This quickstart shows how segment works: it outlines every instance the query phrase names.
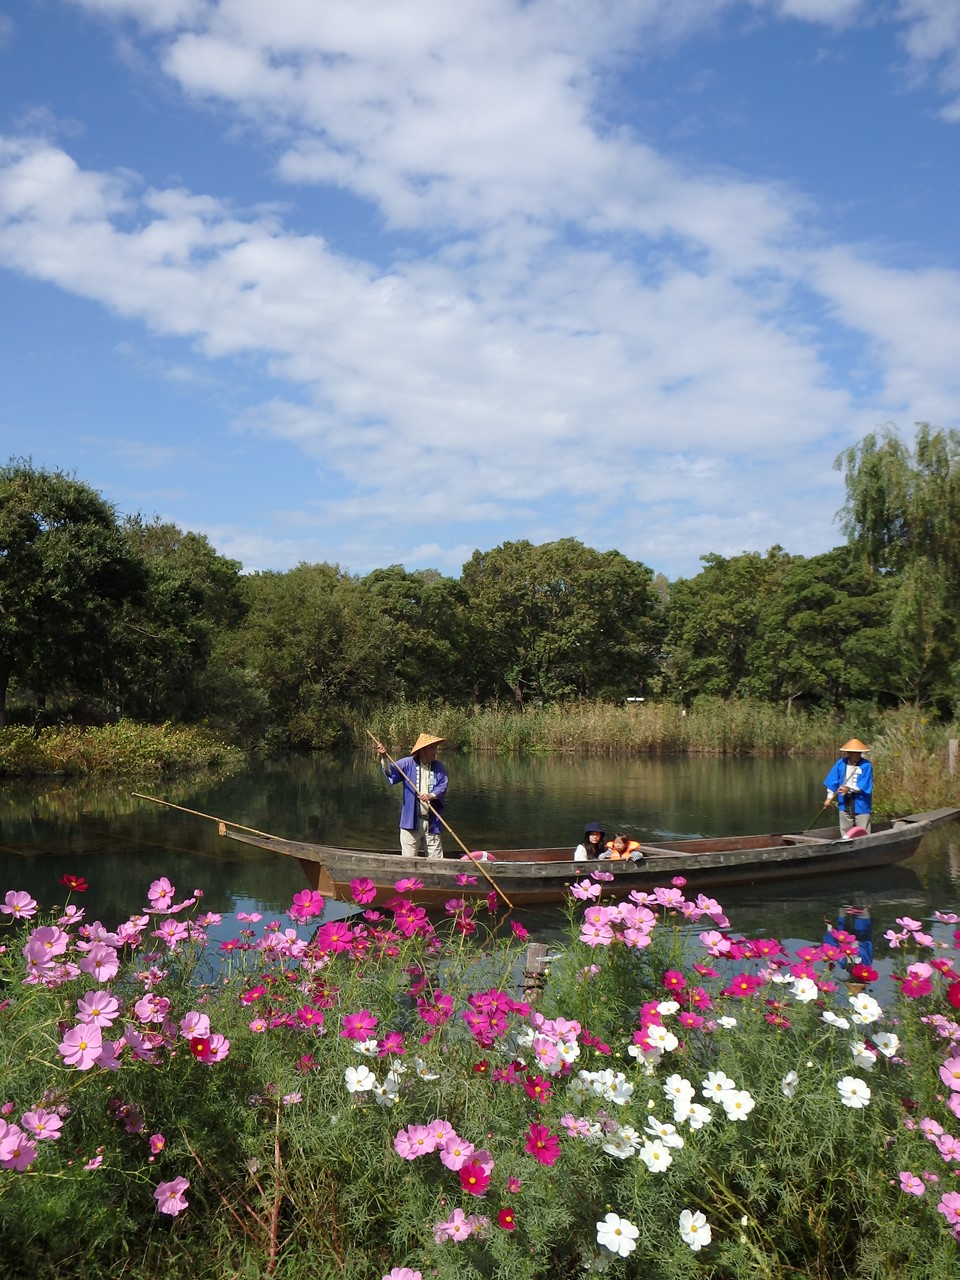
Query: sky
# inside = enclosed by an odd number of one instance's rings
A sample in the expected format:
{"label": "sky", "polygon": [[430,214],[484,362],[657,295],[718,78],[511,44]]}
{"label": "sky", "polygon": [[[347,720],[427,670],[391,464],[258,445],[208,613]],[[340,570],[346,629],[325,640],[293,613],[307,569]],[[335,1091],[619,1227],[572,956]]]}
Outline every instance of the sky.
{"label": "sky", "polygon": [[393,563],[455,576],[476,549],[573,537],[601,551],[614,548],[672,579],[697,574],[702,556],[769,549],[813,556],[844,541],[836,517],[845,493],[837,455],[884,425],[912,440],[915,422],[960,428],[960,0],[0,0],[0,457],[76,474],[124,513],[175,521],[255,572],[326,560],[358,575]]}

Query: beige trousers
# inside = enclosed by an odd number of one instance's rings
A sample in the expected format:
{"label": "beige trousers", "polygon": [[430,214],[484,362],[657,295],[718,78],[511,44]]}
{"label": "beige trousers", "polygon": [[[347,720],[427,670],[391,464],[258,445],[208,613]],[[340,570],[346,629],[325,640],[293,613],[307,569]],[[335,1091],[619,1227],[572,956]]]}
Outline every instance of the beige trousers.
{"label": "beige trousers", "polygon": [[413,830],[400,829],[400,842],[401,854],[405,857],[414,857],[421,853],[422,848],[425,852],[425,856],[429,858],[443,858],[443,852],[440,834],[431,834],[428,829],[430,819],[418,819]]}

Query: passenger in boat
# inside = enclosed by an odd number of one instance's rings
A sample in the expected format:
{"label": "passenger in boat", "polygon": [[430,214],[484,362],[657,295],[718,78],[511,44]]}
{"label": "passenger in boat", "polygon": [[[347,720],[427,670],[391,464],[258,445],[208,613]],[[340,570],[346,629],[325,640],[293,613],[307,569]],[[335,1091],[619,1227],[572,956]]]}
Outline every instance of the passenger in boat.
{"label": "passenger in boat", "polygon": [[643,858],[639,842],[629,839],[625,833],[618,831],[612,841],[607,843],[605,850],[599,856],[601,860],[629,860],[638,861]]}
{"label": "passenger in boat", "polygon": [[603,850],[604,832],[598,823],[588,823],[585,827],[582,841],[574,851],[573,860],[578,861],[594,860],[598,858]]}
{"label": "passenger in boat", "polygon": [[438,748],[446,739],[422,732],[418,737],[409,755],[392,763],[388,761],[386,748],[378,741],[377,746],[382,772],[391,786],[402,781],[403,795],[400,822],[400,852],[405,857],[424,856],[431,858],[443,858],[440,815],[443,809],[448,783],[447,770],[437,758]]}
{"label": "passenger in boat", "polygon": [[859,826],[869,835],[871,828],[873,773],[871,762],[863,758],[871,749],[854,737],[840,748],[840,756],[823,782],[827,789],[824,808],[837,801],[841,835],[845,835],[852,827]]}

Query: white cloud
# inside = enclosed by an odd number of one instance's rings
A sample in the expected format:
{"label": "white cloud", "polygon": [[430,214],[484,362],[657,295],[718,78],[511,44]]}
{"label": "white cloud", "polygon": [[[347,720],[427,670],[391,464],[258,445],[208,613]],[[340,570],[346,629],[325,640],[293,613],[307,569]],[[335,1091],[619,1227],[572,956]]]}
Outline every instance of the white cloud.
{"label": "white cloud", "polygon": [[902,40],[915,70],[924,73],[935,67],[938,86],[943,95],[950,99],[941,112],[944,120],[960,124],[960,5],[954,0],[900,0],[898,16],[907,26]]}

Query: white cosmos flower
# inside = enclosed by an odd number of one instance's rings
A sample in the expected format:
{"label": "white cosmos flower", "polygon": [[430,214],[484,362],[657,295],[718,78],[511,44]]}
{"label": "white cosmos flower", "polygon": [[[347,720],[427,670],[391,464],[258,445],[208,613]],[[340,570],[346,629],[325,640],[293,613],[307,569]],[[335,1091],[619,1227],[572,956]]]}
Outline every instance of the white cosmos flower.
{"label": "white cosmos flower", "polygon": [[366,1057],[376,1057],[379,1052],[379,1046],[378,1042],[375,1038],[361,1041],[355,1041],[353,1045],[355,1051]]}
{"label": "white cosmos flower", "polygon": [[853,1011],[852,1016],[854,1022],[861,1025],[868,1025],[878,1020],[882,1015],[882,1008],[873,997],[866,993],[861,993],[848,998]]}
{"label": "white cosmos flower", "polygon": [[647,1166],[650,1171],[656,1173],[665,1171],[670,1165],[673,1157],[665,1144],[660,1139],[648,1140],[643,1143],[638,1156]]}
{"label": "white cosmos flower", "polygon": [[628,1159],[638,1150],[640,1143],[639,1134],[631,1128],[627,1127],[611,1135],[603,1144],[602,1148],[605,1152],[622,1160]]}
{"label": "white cosmos flower", "polygon": [[710,1108],[696,1102],[677,1099],[674,1106],[674,1118],[677,1124],[686,1123],[691,1130],[698,1130],[711,1120],[713,1114]]}
{"label": "white cosmos flower", "polygon": [[662,1122],[652,1115],[644,1129],[646,1133],[656,1138],[660,1138],[666,1147],[678,1149],[684,1147],[684,1139],[678,1134],[674,1125],[667,1122]]}
{"label": "white cosmos flower", "polygon": [[626,1257],[635,1249],[639,1231],[635,1225],[613,1212],[609,1212],[602,1221],[597,1222],[597,1244],[622,1257]]}
{"label": "white cosmos flower", "polygon": [[826,1010],[822,1015],[822,1020],[827,1023],[840,1029],[848,1029],[850,1025],[849,1020],[836,1014],[830,1010]]}
{"label": "white cosmos flower", "polygon": [[375,1100],[380,1106],[391,1107],[396,1103],[399,1092],[399,1084],[389,1073],[383,1084],[376,1084],[373,1090]]}
{"label": "white cosmos flower", "polygon": [[646,1028],[646,1037],[651,1046],[664,1052],[668,1052],[677,1048],[679,1043],[677,1036],[661,1025],[651,1025]]}
{"label": "white cosmos flower", "polygon": [[702,1089],[703,1096],[709,1100],[717,1100],[722,1093],[736,1089],[736,1083],[722,1071],[717,1072],[711,1071],[703,1082]]}
{"label": "white cosmos flower", "polygon": [[781,1084],[781,1091],[785,1097],[790,1098],[794,1096],[799,1079],[799,1074],[792,1070],[783,1077]]}
{"label": "white cosmos flower", "polygon": [[345,1084],[348,1092],[353,1093],[369,1091],[377,1087],[377,1078],[367,1065],[362,1065],[357,1067],[347,1067],[344,1073]]}
{"label": "white cosmos flower", "polygon": [[668,1077],[663,1086],[663,1092],[669,1099],[692,1098],[695,1093],[695,1089],[691,1082],[676,1073]]}
{"label": "white cosmos flower", "polygon": [[857,1066],[867,1070],[871,1070],[877,1061],[877,1055],[873,1050],[868,1047],[864,1041],[855,1039],[851,1041],[851,1051],[854,1063]]}
{"label": "white cosmos flower", "polygon": [[420,1079],[427,1081],[438,1079],[440,1075],[430,1072],[424,1059],[417,1057],[415,1060],[415,1072]]}
{"label": "white cosmos flower", "polygon": [[837,1087],[844,1105],[854,1109],[862,1109],[869,1104],[871,1097],[871,1090],[863,1080],[852,1076],[845,1076],[838,1082]]}
{"label": "white cosmos flower", "polygon": [[700,1211],[692,1212],[686,1209],[679,1214],[679,1227],[682,1240],[695,1252],[710,1244],[712,1237],[711,1229],[707,1222],[704,1214]]}
{"label": "white cosmos flower", "polygon": [[878,1050],[887,1057],[891,1057],[896,1053],[900,1043],[898,1036],[894,1033],[890,1032],[880,1032],[873,1035],[873,1040]]}
{"label": "white cosmos flower", "polygon": [[680,1007],[678,1001],[665,1001],[657,1004],[657,1012],[664,1016],[669,1016],[678,1012]]}
{"label": "white cosmos flower", "polygon": [[795,998],[798,1002],[805,1003],[815,1000],[819,994],[819,990],[815,981],[809,978],[796,978],[793,983],[793,993]]}
{"label": "white cosmos flower", "polygon": [[748,1091],[732,1089],[722,1092],[719,1096],[719,1101],[723,1106],[728,1119],[741,1121],[745,1120],[755,1106],[755,1101]]}
{"label": "white cosmos flower", "polygon": [[730,1016],[724,1016],[717,1019],[718,1025],[726,1029],[730,1029],[737,1026],[737,1019]]}
{"label": "white cosmos flower", "polygon": [[577,1041],[560,1041],[556,1046],[556,1058],[552,1068],[555,1071],[559,1070],[562,1063],[571,1064],[577,1060],[581,1054],[581,1047]]}

